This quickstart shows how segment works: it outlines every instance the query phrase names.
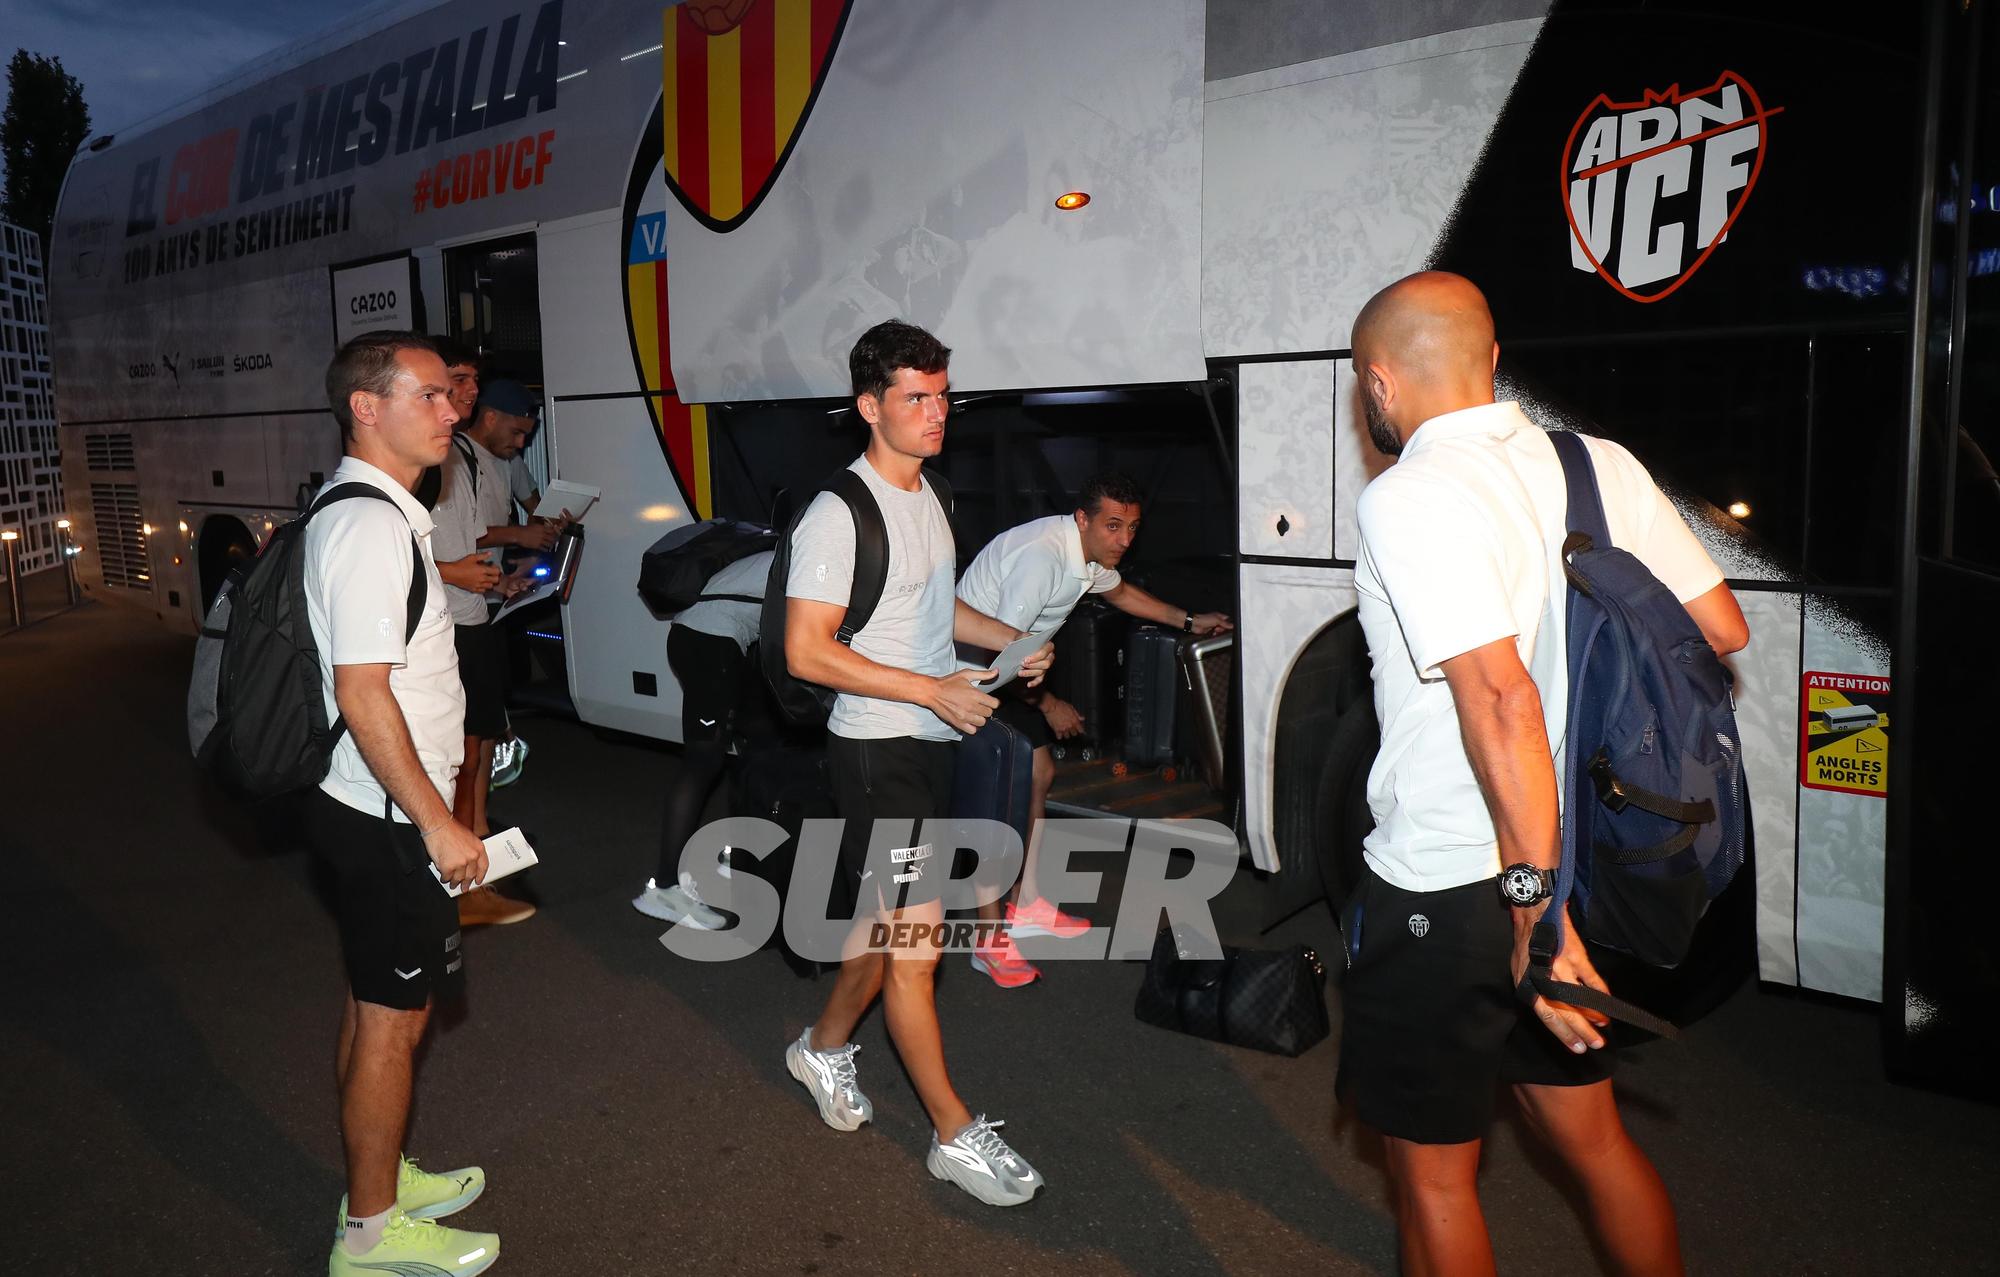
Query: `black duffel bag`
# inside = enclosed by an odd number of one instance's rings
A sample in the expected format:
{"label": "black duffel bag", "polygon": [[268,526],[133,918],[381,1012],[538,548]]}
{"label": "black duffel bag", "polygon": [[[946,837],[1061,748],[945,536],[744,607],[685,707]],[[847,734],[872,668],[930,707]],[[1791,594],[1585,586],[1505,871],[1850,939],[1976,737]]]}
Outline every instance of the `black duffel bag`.
{"label": "black duffel bag", "polygon": [[664,535],[642,555],[638,592],[656,615],[667,617],[684,610],[706,597],[739,597],[748,602],[761,602],[761,596],[708,596],[703,593],[709,580],[728,565],[776,546],[777,534],[768,526],[729,519],[715,518],[677,528]]}
{"label": "black duffel bag", "polygon": [[1160,931],[1135,1003],[1134,1016],[1144,1022],[1206,1039],[1296,1057],[1327,1037],[1330,1030],[1324,999],[1325,972],[1317,955],[1303,944],[1277,951],[1224,946],[1221,959],[1191,959],[1180,956],[1170,927]]}

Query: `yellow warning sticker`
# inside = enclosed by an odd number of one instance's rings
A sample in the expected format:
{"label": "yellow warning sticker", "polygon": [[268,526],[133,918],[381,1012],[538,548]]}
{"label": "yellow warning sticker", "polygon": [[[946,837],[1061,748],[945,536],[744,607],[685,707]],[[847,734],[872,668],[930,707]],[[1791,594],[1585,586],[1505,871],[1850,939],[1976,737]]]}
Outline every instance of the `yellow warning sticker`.
{"label": "yellow warning sticker", "polygon": [[1881,797],[1887,794],[1890,720],[1889,709],[1890,680],[1886,677],[1807,671],[1801,675],[1801,783],[1804,787]]}

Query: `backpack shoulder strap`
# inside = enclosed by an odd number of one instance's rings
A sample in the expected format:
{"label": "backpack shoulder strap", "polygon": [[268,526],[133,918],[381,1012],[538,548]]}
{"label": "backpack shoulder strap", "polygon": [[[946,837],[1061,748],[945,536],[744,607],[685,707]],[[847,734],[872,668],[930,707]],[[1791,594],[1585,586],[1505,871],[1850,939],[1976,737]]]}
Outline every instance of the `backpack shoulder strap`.
{"label": "backpack shoulder strap", "polygon": [[923,469],[921,473],[924,480],[929,484],[945,515],[948,522],[955,512],[955,499],[952,487],[941,475],[930,469]]}
{"label": "backpack shoulder strap", "polygon": [[[406,645],[412,640],[421,620],[423,607],[427,597],[427,584],[423,559],[416,535],[412,528],[411,540],[412,562],[412,581],[406,601]],[[368,497],[396,505],[394,499],[372,484],[359,481],[349,481],[330,488],[314,501],[303,517],[307,519],[334,502],[357,497]]]}
{"label": "backpack shoulder strap", "polygon": [[464,461],[472,487],[473,496],[477,497],[479,486],[479,467],[470,441],[461,433],[455,432],[451,437],[452,447]]}
{"label": "backpack shoulder strap", "polygon": [[848,506],[855,530],[855,557],[848,607],[837,636],[842,643],[851,644],[853,637],[868,624],[886,586],[888,571],[888,541],[886,521],[876,500],[859,474],[851,470],[842,470],[827,487]]}
{"label": "backpack shoulder strap", "polygon": [[[1567,511],[1566,526],[1572,534],[1581,534],[1589,538],[1593,546],[1610,549],[1613,543],[1609,534],[1594,468],[1582,436],[1568,431],[1549,431],[1548,436],[1556,451],[1565,473],[1567,493]],[[1566,555],[1571,547],[1566,543],[1564,549]]]}

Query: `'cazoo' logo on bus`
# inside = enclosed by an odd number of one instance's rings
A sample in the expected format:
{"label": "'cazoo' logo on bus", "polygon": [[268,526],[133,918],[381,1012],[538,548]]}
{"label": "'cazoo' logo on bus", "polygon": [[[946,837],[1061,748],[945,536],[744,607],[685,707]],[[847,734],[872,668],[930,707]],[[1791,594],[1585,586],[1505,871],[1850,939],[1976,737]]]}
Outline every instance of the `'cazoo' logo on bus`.
{"label": "'cazoo' logo on bus", "polygon": [[1660,92],[1645,90],[1640,100],[1619,102],[1602,93],[1587,106],[1571,130],[1562,155],[1562,196],[1569,229],[1572,266],[1595,272],[1626,297],[1639,302],[1657,302],[1677,291],[1723,242],[1751,195],[1764,162],[1768,119],[1783,109],[1764,106],[1752,87],[1737,73],[1726,71],[1712,85],[1684,94],[1676,84]]}

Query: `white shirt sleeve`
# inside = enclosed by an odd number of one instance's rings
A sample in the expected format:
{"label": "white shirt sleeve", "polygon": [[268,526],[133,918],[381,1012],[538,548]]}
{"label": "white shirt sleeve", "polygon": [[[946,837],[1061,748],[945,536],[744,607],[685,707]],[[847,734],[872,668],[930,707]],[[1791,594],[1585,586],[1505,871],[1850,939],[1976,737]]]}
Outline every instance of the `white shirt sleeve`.
{"label": "white shirt sleeve", "polygon": [[320,567],[317,580],[329,625],[329,664],[334,665],[388,664],[401,667],[406,661],[407,606],[414,568],[412,532],[402,513],[384,503],[365,498],[339,503],[346,508],[317,515],[308,533],[322,533],[314,560]]}
{"label": "white shirt sleeve", "polygon": [[[1591,441],[1615,544],[1637,557],[1684,605],[1722,583],[1723,574],[1691,531],[1670,499],[1662,492],[1641,463],[1622,445],[1601,439]],[[1613,485],[1604,484],[1607,469],[1616,477]]]}
{"label": "white shirt sleeve", "polygon": [[1107,593],[1122,584],[1122,578],[1116,569],[1098,566],[1093,569],[1086,592],[1093,594]]}
{"label": "white shirt sleeve", "polygon": [[1437,679],[1443,662],[1478,647],[1519,633],[1499,564],[1491,550],[1499,535],[1463,496],[1443,486],[1392,480],[1393,469],[1363,490],[1357,509],[1362,553],[1386,594],[1420,679]]}
{"label": "white shirt sleeve", "polygon": [[787,597],[844,606],[850,601],[855,557],[855,534],[853,520],[845,501],[829,491],[818,494],[793,531],[786,589]]}

